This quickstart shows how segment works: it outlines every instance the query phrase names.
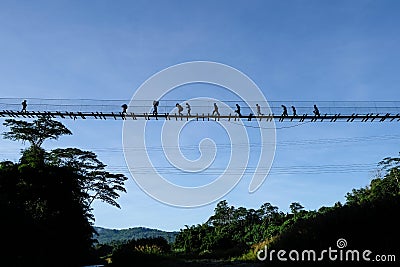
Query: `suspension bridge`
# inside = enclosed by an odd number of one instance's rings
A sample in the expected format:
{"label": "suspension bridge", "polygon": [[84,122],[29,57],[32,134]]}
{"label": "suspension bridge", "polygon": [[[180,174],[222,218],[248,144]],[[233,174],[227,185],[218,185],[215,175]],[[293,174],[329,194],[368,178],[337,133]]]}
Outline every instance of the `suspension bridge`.
{"label": "suspension bridge", "polygon": [[[161,100],[156,114],[152,112],[152,100],[140,100],[136,101],[118,100],[76,99],[52,99],[28,98],[25,107],[21,104],[23,100],[16,98],[0,98],[0,117],[7,118],[35,118],[46,116],[53,118],[78,120],[76,119],[119,120],[164,120],[175,121],[179,120],[216,121],[222,120],[235,121],[243,120],[254,121],[299,122],[334,122],[338,121],[351,122],[400,122],[400,101],[268,101],[269,107],[259,107],[257,101],[220,101],[233,108],[220,107],[218,114],[213,113],[213,101],[197,100],[190,100],[190,110],[184,109],[180,113],[176,107],[176,103],[181,103],[183,107],[187,101],[179,100]],[[241,107],[241,116],[234,112],[235,106],[238,102]],[[124,103],[129,103],[125,110],[121,108]],[[314,105],[318,106],[318,114],[313,109]],[[288,109],[283,112],[283,106]],[[263,110],[269,111],[264,114]]]}

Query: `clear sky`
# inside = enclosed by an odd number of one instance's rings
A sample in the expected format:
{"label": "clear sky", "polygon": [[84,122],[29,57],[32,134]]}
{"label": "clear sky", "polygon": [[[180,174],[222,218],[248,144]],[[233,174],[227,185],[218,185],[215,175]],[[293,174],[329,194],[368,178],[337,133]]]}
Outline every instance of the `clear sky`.
{"label": "clear sky", "polygon": [[[291,104],[292,101],[400,101],[400,52],[400,2],[394,0],[366,1],[162,1],[13,1],[1,0],[0,5],[0,98],[16,98],[16,104],[27,98],[129,100],[140,85],[154,74],[172,65],[195,60],[214,61],[229,65],[243,72],[257,84],[268,100]],[[366,186],[374,175],[371,171],[385,156],[395,156],[399,153],[400,123],[343,123],[333,124],[325,123],[300,125],[292,128],[278,128],[289,124],[277,124],[277,148],[271,173],[259,190],[252,194],[246,191],[251,177],[245,176],[235,189],[223,198],[233,205],[257,208],[266,202],[270,202],[286,212],[291,202],[299,202],[307,209],[313,210],[345,200],[345,194],[355,188]],[[171,207],[156,201],[141,191],[131,178],[126,184],[128,192],[119,199],[122,209],[117,209],[102,203],[94,203],[95,225],[111,228],[123,228],[142,226],[167,230],[177,230],[187,225],[202,223],[212,214],[216,203],[199,208],[188,209]],[[95,151],[111,171],[128,173],[122,149],[122,121],[78,120],[64,120],[65,125],[75,134],[46,144],[46,148],[61,147],[75,147]],[[189,129],[181,141],[188,147],[197,146],[199,140],[211,132],[208,124]],[[0,158],[16,161],[23,145],[6,140],[0,140]],[[195,85],[195,89],[206,95],[212,89]],[[195,158],[198,151],[188,149],[188,158]],[[214,136],[221,148],[229,142]],[[188,95],[182,90],[180,99],[185,99]],[[222,164],[225,150],[219,153]],[[153,146],[151,153],[157,153],[157,147]],[[248,128],[250,136],[254,129]]]}

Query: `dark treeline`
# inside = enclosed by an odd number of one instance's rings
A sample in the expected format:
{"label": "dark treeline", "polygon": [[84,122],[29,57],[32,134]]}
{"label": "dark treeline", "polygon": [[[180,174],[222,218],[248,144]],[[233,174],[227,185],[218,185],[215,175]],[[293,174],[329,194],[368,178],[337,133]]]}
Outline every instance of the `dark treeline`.
{"label": "dark treeline", "polygon": [[105,165],[99,161],[94,153],[74,148],[56,149],[46,152],[41,146],[46,139],[57,139],[63,135],[71,135],[70,131],[59,122],[44,117],[32,122],[20,121],[9,119],[3,124],[11,129],[3,134],[4,138],[25,142],[29,142],[30,146],[23,150],[19,162],[4,161],[0,163],[0,208],[2,216],[0,222],[1,240],[3,245],[0,251],[0,266],[81,266],[92,261],[91,256],[93,252],[94,219],[91,206],[94,200],[101,200],[114,206],[119,207],[116,200],[119,196],[118,192],[125,192],[124,183],[127,178],[121,174],[111,174],[105,170]]}
{"label": "dark treeline", "polygon": [[[239,256],[248,250],[252,245],[273,237],[279,234],[284,223],[292,218],[295,214],[289,214],[279,211],[278,208],[268,203],[263,204],[259,209],[247,209],[243,207],[236,208],[228,205],[227,201],[223,200],[217,204],[213,215],[203,224],[188,226],[180,231],[175,241],[174,248],[188,255],[210,257],[222,257]],[[300,212],[304,208],[298,203],[291,203],[292,213]]]}
{"label": "dark treeline", "polygon": [[336,241],[341,238],[347,240],[349,248],[363,250],[367,249],[376,253],[397,254],[398,250],[399,234],[397,214],[400,209],[400,171],[399,167],[400,158],[388,158],[380,163],[386,174],[381,178],[373,179],[368,187],[354,190],[346,195],[346,202],[342,205],[339,201],[333,207],[322,207],[316,211],[306,211],[300,203],[295,202],[290,205],[290,213],[284,213],[270,203],[265,203],[258,209],[235,208],[224,201],[218,203],[212,216],[203,224],[188,226],[180,231],[174,245],[175,250],[180,251],[184,254],[193,257],[231,258],[256,260],[256,253],[267,245],[268,248],[277,250],[306,249],[323,250],[329,247],[337,248]]}
{"label": "dark treeline", "polygon": [[[373,252],[372,257],[378,254],[394,255],[398,261],[398,245],[399,235],[397,214],[400,209],[400,158],[387,158],[381,162],[381,166],[385,173],[381,178],[373,179],[369,186],[359,189],[354,189],[346,195],[345,203],[336,202],[332,207],[322,207],[317,210],[306,211],[300,203],[295,202],[290,205],[290,212],[286,213],[281,211],[270,203],[265,203],[258,209],[251,209],[231,206],[224,200],[217,204],[213,214],[206,222],[197,225],[187,226],[179,232],[170,250],[153,241],[141,240],[142,244],[147,244],[146,257],[133,241],[108,247],[108,254],[112,261],[114,266],[128,266],[133,262],[139,263],[141,259],[154,266],[203,266],[193,263],[193,259],[201,260],[210,259],[246,261],[253,265],[260,262],[255,255],[266,247],[270,250],[310,250],[321,251],[329,248],[338,249],[337,242],[340,238],[346,240],[347,244],[343,249],[369,250]],[[321,261],[309,261],[303,262],[307,267],[311,264],[336,265],[344,263],[340,261],[333,262],[326,257]],[[269,266],[298,265],[302,262],[278,262],[275,257],[275,262],[262,262]],[[364,266],[368,262],[355,261],[349,262],[353,265],[360,263]],[[396,263],[392,261],[385,264]]]}

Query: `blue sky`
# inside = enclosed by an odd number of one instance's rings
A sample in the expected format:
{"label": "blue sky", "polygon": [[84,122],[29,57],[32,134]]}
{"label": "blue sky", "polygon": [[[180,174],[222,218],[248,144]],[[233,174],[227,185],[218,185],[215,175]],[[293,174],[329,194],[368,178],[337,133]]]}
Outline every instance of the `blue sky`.
{"label": "blue sky", "polygon": [[[268,100],[289,103],[293,101],[362,101],[399,100],[400,34],[399,1],[376,1],[0,1],[0,97],[16,99],[18,105],[23,98],[110,99],[129,100],[139,86],[151,76],[165,68],[180,63],[197,60],[214,61],[229,65],[243,72],[255,82]],[[257,193],[247,194],[250,177],[246,176],[233,191],[223,198],[233,205],[257,208],[267,201],[286,211],[291,202],[299,202],[307,209],[317,209],[344,200],[345,194],[355,188],[366,186],[374,175],[370,172],[357,169],[355,164],[365,164],[372,167],[384,157],[398,155],[399,123],[339,123],[335,124],[319,123],[277,130],[277,147],[273,168],[300,166],[303,171],[309,166],[346,165],[350,170],[337,173],[323,172],[321,167],[313,174],[271,172]],[[170,230],[177,230],[187,225],[205,222],[212,213],[216,203],[199,208],[187,209],[170,207],[156,201],[142,192],[131,178],[127,183],[128,193],[122,195],[119,201],[123,209],[116,209],[101,203],[95,203],[96,225],[112,228],[123,228],[141,226]],[[122,152],[122,121],[65,121],[74,135],[61,138],[59,142],[46,142],[46,148],[73,146],[94,151],[113,172],[126,171],[124,156]],[[21,144],[0,140],[1,159],[17,160]],[[189,138],[196,129],[188,129],[188,134],[183,141],[187,145],[197,146],[199,137]],[[202,137],[213,130],[210,125],[202,125]],[[195,86],[203,94],[210,92],[210,88]],[[198,151],[191,151],[187,157],[196,157]],[[226,144],[227,140],[217,139],[217,143]],[[182,99],[188,96],[182,90]]]}

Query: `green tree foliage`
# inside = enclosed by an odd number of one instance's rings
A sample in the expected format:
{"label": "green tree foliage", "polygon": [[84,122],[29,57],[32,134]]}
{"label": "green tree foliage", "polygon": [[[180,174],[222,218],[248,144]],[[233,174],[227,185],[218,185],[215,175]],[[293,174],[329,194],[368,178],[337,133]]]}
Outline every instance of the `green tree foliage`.
{"label": "green tree foliage", "polygon": [[392,197],[398,196],[400,191],[400,184],[399,180],[400,174],[400,158],[385,158],[380,164],[382,168],[386,173],[385,178],[377,178],[372,180],[369,186],[359,189],[353,189],[352,192],[346,195],[347,205],[360,205],[368,201],[374,201],[383,200]]}
{"label": "green tree foliage", "polygon": [[125,192],[124,183],[127,179],[125,175],[121,174],[113,174],[106,171],[105,170],[106,165],[101,162],[93,152],[85,151],[75,148],[68,148],[64,149],[53,149],[47,156],[49,165],[64,167],[69,169],[78,175],[79,185],[82,192],[81,201],[85,203],[88,210],[95,199],[97,199],[119,208],[120,207],[116,200],[120,196],[118,192]]}
{"label": "green tree foliage", "polygon": [[[206,223],[193,226],[188,226],[180,231],[174,244],[175,249],[197,257],[208,257],[219,258],[236,256],[243,252],[248,251],[259,243],[276,250],[283,249],[288,251],[292,249],[326,249],[330,247],[336,247],[336,241],[340,238],[345,238],[353,249],[367,249],[372,250],[376,253],[396,253],[397,244],[399,239],[398,222],[394,217],[400,208],[400,158],[387,158],[381,163],[382,169],[387,173],[381,178],[373,179],[368,187],[358,189],[354,189],[346,195],[346,204],[338,202],[331,207],[322,207],[317,211],[306,211],[300,203],[296,202],[291,203],[289,207],[291,213],[280,212],[278,208],[268,203],[263,204],[258,210],[231,206],[224,200],[217,204],[213,214]],[[253,256],[255,260],[255,250]]]}
{"label": "green tree foliage", "polygon": [[62,135],[72,133],[60,123],[44,117],[30,123],[22,121],[8,120],[3,124],[11,128],[9,132],[4,133],[4,137],[13,140],[30,142],[30,147],[24,150],[18,163],[8,162],[0,162],[0,208],[4,219],[0,221],[0,228],[6,249],[1,250],[0,259],[0,265],[9,266],[78,266],[86,261],[92,250],[94,230],[92,224],[94,220],[90,206],[96,198],[115,206],[120,207],[115,201],[119,196],[118,192],[124,192],[123,183],[127,178],[120,174],[110,174],[104,170],[105,165],[101,163],[93,153],[74,149],[64,149],[47,152],[40,147],[46,139],[57,139]]}
{"label": "green tree foliage", "polygon": [[294,203],[291,203],[289,207],[292,213],[296,215],[298,213],[305,208],[301,205],[301,204],[297,202],[292,202]]}
{"label": "green tree foliage", "polygon": [[112,254],[112,262],[111,266],[119,266],[123,267],[128,266],[135,266],[131,264],[139,264],[139,266],[164,266],[159,262],[162,262],[171,250],[171,247],[167,240],[161,237],[152,238],[134,239],[122,244],[115,248]]}
{"label": "green tree foliage", "polygon": [[[307,212],[303,213],[296,219],[290,219],[291,222],[285,222],[280,232],[269,247],[276,250],[283,249],[288,250],[295,249],[299,250],[304,249],[313,249],[317,251],[321,251],[330,247],[336,248],[336,241],[340,238],[346,239],[349,248],[361,251],[366,249],[370,250],[375,254],[387,254],[398,255],[398,241],[400,237],[398,229],[398,221],[394,218],[400,208],[400,185],[398,181],[399,165],[395,166],[384,166],[386,173],[383,178],[377,178],[372,180],[369,186],[359,189],[354,189],[346,195],[346,203],[343,205],[338,202],[332,207],[322,207],[316,212]],[[390,157],[386,160],[391,161]]]}
{"label": "green tree foliage", "polygon": [[206,223],[193,226],[188,226],[180,231],[175,240],[174,247],[177,250],[193,256],[227,258],[239,255],[248,249],[253,244],[274,236],[279,229],[279,226],[284,222],[287,215],[278,211],[278,208],[268,203],[263,204],[260,209],[247,209],[243,207],[236,208],[228,205],[227,201],[223,200],[217,204],[213,215],[208,219]]}
{"label": "green tree foliage", "polygon": [[10,128],[10,131],[3,133],[4,138],[9,139],[15,141],[20,141],[24,142],[27,141],[34,147],[41,147],[44,141],[48,139],[53,139],[57,140],[60,136],[65,135],[72,135],[71,131],[65,127],[62,123],[52,120],[47,117],[42,117],[32,122],[22,121],[11,119],[6,119],[4,125]]}

